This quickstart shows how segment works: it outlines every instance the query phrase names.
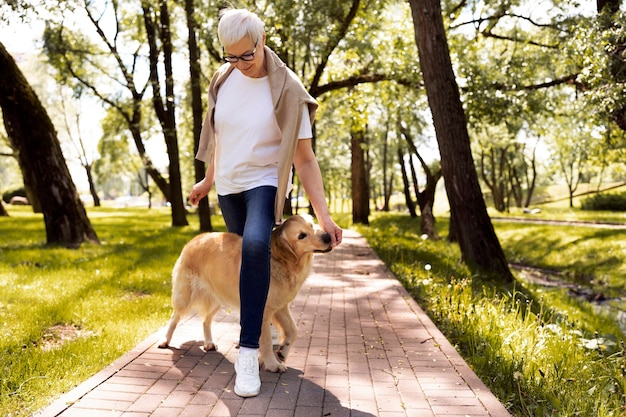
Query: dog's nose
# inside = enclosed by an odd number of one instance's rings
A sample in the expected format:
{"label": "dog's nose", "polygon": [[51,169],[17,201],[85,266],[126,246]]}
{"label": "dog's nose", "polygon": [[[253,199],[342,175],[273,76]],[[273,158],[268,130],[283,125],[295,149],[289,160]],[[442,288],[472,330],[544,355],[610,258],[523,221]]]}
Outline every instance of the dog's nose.
{"label": "dog's nose", "polygon": [[331,243],[332,240],[330,234],[328,233],[324,233],[322,236],[322,241],[327,244]]}

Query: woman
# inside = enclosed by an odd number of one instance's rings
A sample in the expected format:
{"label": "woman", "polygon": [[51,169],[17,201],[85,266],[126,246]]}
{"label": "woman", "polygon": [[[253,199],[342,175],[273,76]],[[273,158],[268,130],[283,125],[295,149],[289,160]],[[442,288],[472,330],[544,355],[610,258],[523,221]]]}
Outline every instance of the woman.
{"label": "woman", "polygon": [[238,358],[235,367],[236,374],[235,391],[238,396],[247,397],[258,395],[260,387],[258,352],[262,318],[270,281],[270,258],[269,245],[271,232],[275,224],[281,224],[284,204],[291,185],[291,168],[294,164],[321,227],[330,234],[333,248],[341,243],[342,231],[331,218],[325,199],[321,173],[312,148],[312,125],[318,104],[306,91],[298,78],[265,43],[266,39],[263,22],[253,13],[244,9],[228,9],[222,14],[218,27],[218,36],[223,49],[225,63],[215,72],[209,87],[209,106],[203,126],[198,152],[195,158],[208,163],[205,178],[193,186],[189,196],[190,203],[195,204],[208,193],[215,182],[219,203],[228,230],[243,236],[242,264],[240,273],[241,327]]}

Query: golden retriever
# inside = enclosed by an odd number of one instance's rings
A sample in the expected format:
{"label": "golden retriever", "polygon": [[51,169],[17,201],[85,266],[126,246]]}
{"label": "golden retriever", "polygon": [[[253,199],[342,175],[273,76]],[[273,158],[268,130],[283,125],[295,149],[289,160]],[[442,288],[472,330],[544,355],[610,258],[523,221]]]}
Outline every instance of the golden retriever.
{"label": "golden retriever", "polygon": [[[274,372],[285,372],[287,368],[284,363],[288,355],[290,347],[297,337],[297,327],[289,309],[289,304],[295,297],[310,273],[314,253],[331,251],[331,236],[313,224],[312,220],[299,215],[293,215],[273,231],[271,237],[271,275],[269,292],[265,307],[259,344],[260,361],[266,370]],[[159,344],[159,348],[167,348],[180,319],[195,307],[198,314],[203,315],[204,347],[206,351],[218,349],[212,340],[211,327],[212,319],[222,304],[239,309],[239,281],[241,258],[242,239],[239,235],[231,233],[204,233],[193,238],[183,249],[173,269],[172,278],[172,298],[173,312],[164,337]],[[279,348],[274,353],[270,324],[274,325],[280,332]]]}

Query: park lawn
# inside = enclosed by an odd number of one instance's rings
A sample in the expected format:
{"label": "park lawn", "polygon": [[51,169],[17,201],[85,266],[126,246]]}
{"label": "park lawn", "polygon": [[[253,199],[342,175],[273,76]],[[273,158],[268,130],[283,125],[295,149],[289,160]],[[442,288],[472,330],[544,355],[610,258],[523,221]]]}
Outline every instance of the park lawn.
{"label": "park lawn", "polygon": [[[9,208],[11,217],[0,219],[2,238],[0,245],[0,364],[4,373],[0,383],[0,416],[28,416],[109,364],[165,324],[170,313],[170,271],[181,248],[198,231],[196,216],[189,216],[190,226],[172,229],[169,209],[133,209],[89,208],[88,213],[102,245],[85,244],[74,250],[46,246],[42,216],[29,213],[29,208]],[[624,408],[624,349],[616,341],[624,337],[609,317],[598,314],[586,303],[571,300],[565,291],[549,290],[520,283],[513,286],[503,286],[471,273],[459,261],[460,255],[457,247],[442,241],[421,240],[418,221],[405,215],[377,213],[371,217],[371,227],[357,227],[385,262],[427,311],[475,370],[513,413],[520,416],[613,416]],[[553,225],[526,226],[495,223],[506,254],[531,265],[569,268],[568,260],[580,258],[582,267],[588,241],[593,241],[599,254],[616,241],[624,241],[623,234],[593,235],[598,232],[575,228],[564,236]],[[522,242],[540,233],[564,240],[558,248],[568,248],[569,253],[544,264],[550,245],[538,249]],[[448,221],[442,217],[438,222],[439,233],[445,237]],[[218,216],[212,221],[218,230],[223,230],[222,218]],[[606,269],[624,267],[623,252],[619,264],[615,262]],[[348,215],[336,216],[345,227]]]}
{"label": "park lawn", "polygon": [[626,248],[626,229],[614,229],[563,225],[545,227],[547,225],[510,223],[506,221],[494,221],[494,227],[510,262],[549,270],[558,271],[558,279],[586,287],[609,298],[626,297],[626,264],[625,260]]}
{"label": "park lawn", "polygon": [[172,229],[169,209],[89,209],[88,214],[102,245],[84,244],[78,249],[45,246],[45,231],[42,216],[31,213],[29,208],[9,208],[10,218],[0,218],[2,238],[0,249],[0,367],[2,374],[0,385],[0,416],[29,415],[111,363],[166,323],[170,313],[171,269],[182,247],[197,232],[198,224]]}

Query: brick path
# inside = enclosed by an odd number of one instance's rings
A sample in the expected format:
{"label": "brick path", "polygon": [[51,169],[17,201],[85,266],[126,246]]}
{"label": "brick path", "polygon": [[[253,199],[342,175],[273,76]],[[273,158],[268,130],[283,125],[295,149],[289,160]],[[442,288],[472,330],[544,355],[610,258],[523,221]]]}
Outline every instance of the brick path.
{"label": "brick path", "polygon": [[172,341],[172,349],[158,349],[155,344],[162,330],[150,337],[120,359],[38,413],[37,417],[91,417],[108,416],[142,417],[267,416],[394,417],[477,416],[510,417],[509,413],[479,379],[369,247],[364,239],[353,231],[345,230],[343,244],[331,253],[316,255],[313,272],[292,305],[292,312],[298,324],[300,335],[287,360],[289,370],[282,375],[261,371],[262,386],[260,396],[244,399],[233,393],[234,375],[233,365],[237,354],[235,346],[239,332],[237,312],[220,311],[213,324],[213,334],[219,350],[206,353],[200,350],[202,334],[200,318],[193,317],[179,324]]}

